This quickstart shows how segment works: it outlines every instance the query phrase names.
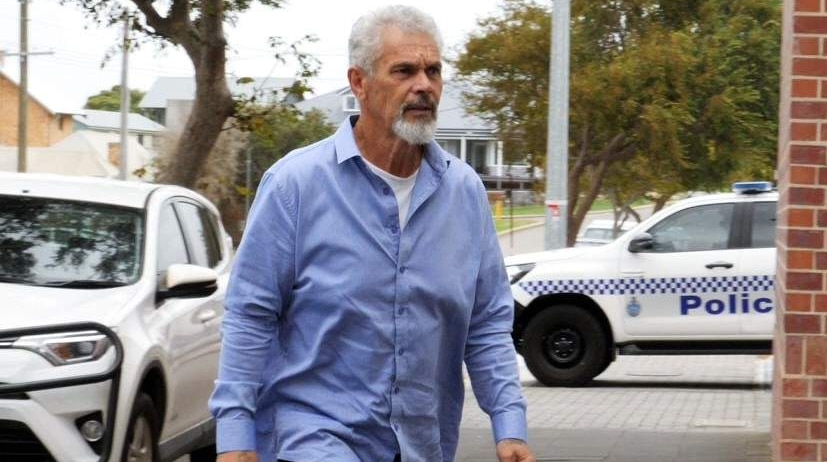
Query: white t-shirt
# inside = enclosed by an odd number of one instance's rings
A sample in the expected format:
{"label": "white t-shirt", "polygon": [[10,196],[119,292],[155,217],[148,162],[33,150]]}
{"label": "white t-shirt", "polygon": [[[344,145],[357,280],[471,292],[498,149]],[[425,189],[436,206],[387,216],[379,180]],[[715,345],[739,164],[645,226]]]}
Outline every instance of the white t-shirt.
{"label": "white t-shirt", "polygon": [[410,206],[412,193],[414,188],[416,179],[419,169],[418,169],[411,175],[405,178],[396,176],[389,173],[376,166],[362,157],[374,173],[384,180],[392,189],[396,197],[399,211],[400,230],[404,229],[408,220],[408,213]]}

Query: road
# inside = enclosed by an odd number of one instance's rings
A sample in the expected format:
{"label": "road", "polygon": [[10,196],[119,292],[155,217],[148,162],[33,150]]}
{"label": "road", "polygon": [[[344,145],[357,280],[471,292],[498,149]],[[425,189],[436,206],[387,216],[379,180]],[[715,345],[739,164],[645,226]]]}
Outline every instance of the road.
{"label": "road", "polygon": [[[499,235],[500,246],[504,256],[509,256],[524,253],[543,251],[545,240],[545,228],[544,224],[539,224],[531,226],[520,228],[511,233],[506,232]],[[584,220],[584,224],[596,219],[613,219],[612,212],[594,212],[588,214],[587,218]],[[635,208],[643,220],[651,215],[652,210],[651,206]]]}

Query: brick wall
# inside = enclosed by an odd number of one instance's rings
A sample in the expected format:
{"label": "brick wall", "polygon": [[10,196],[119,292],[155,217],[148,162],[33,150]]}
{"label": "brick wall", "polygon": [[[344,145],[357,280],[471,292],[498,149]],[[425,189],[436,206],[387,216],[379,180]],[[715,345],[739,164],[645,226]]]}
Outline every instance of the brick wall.
{"label": "brick wall", "polygon": [[797,461],[827,461],[827,335],[827,251],[825,247],[827,220],[827,59],[827,0],[785,0],[782,52],[782,73],[779,144],[778,183],[780,194],[778,220],[777,320],[774,346],[775,350],[773,428],[773,460],[778,462]]}
{"label": "brick wall", "polygon": [[[71,134],[73,130],[73,121],[71,116],[64,114],[53,114],[37,100],[30,98],[28,102],[28,118],[27,122],[28,128],[28,146],[35,147],[45,147],[56,143]],[[17,146],[18,134],[19,86],[0,73],[0,145],[11,146]]]}

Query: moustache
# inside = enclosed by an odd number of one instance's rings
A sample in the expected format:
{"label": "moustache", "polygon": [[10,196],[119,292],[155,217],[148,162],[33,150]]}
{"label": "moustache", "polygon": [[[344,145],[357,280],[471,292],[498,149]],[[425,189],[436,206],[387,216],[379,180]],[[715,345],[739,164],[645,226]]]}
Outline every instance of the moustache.
{"label": "moustache", "polygon": [[428,110],[432,112],[436,112],[436,103],[433,99],[426,95],[422,95],[415,101],[402,104],[402,112],[410,109],[417,110]]}

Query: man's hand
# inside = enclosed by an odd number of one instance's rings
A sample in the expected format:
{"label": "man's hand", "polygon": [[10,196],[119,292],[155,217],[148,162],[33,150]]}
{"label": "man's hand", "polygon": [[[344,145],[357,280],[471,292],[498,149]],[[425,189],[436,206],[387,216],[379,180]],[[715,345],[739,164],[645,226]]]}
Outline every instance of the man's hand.
{"label": "man's hand", "polygon": [[232,452],[227,452],[219,454],[217,458],[217,462],[258,462],[258,458],[256,452],[246,452],[234,451]]}
{"label": "man's hand", "polygon": [[514,439],[502,439],[496,446],[497,455],[499,462],[536,462],[535,458],[525,441]]}

